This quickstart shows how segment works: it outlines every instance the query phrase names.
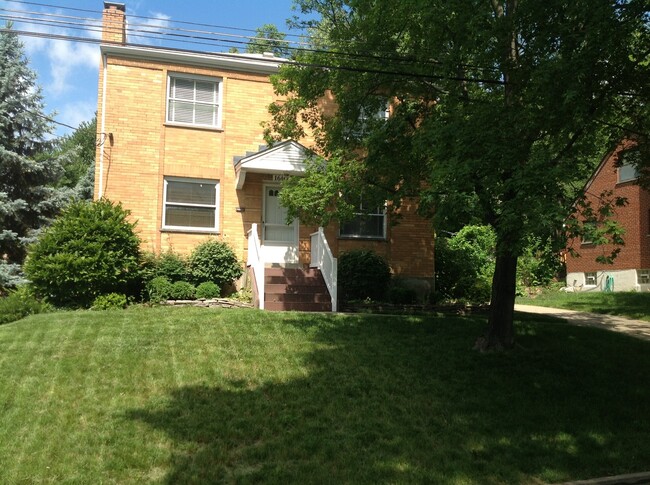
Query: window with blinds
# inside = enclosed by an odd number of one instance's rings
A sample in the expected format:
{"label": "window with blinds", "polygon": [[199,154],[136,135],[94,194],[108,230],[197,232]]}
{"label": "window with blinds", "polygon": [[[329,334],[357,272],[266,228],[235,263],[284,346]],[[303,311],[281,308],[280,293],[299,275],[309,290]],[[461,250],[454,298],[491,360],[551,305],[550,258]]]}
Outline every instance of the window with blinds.
{"label": "window with blinds", "polygon": [[219,182],[214,180],[171,177],[164,177],[164,188],[163,229],[169,229],[188,230],[206,232],[218,232],[218,200]]}
{"label": "window with blinds", "polygon": [[184,77],[170,75],[168,85],[168,95],[167,122],[217,128],[220,127],[220,80],[206,78]]}

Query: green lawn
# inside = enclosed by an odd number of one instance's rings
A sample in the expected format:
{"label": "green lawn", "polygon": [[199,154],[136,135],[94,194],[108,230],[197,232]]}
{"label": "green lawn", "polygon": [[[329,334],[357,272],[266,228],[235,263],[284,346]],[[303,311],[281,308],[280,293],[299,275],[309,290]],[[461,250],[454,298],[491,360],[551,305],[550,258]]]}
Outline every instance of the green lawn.
{"label": "green lawn", "polygon": [[565,293],[555,289],[549,289],[532,298],[528,297],[518,297],[516,303],[568,309],[594,313],[615,315],[650,321],[650,292],[614,292],[610,293],[600,292],[585,292]]}
{"label": "green lawn", "polygon": [[650,451],[650,385],[650,343],[614,333],[518,315],[519,346],[510,353],[480,354],[471,350],[474,338],[483,330],[484,320],[471,318],[267,313],[251,310],[218,310],[158,307],[108,312],[66,312],[38,315],[0,327],[0,483],[327,483],[373,484],[378,483],[498,484],[553,482],[648,470]]}

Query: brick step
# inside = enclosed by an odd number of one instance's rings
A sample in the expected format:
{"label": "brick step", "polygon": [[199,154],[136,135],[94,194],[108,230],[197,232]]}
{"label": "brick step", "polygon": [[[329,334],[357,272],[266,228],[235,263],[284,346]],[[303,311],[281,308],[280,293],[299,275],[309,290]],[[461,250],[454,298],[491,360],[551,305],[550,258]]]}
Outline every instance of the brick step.
{"label": "brick step", "polygon": [[326,303],[302,302],[292,302],[272,301],[270,302],[265,302],[265,310],[272,311],[292,311],[315,312],[331,312],[331,302]]}
{"label": "brick step", "polygon": [[265,293],[269,294],[272,293],[274,294],[287,293],[295,294],[300,293],[307,293],[311,294],[316,293],[327,292],[327,288],[323,285],[301,285],[279,284],[265,284]]}
{"label": "brick step", "polygon": [[271,276],[265,275],[265,284],[281,284],[303,286],[325,286],[324,281],[321,276],[300,277],[300,276],[291,277],[281,276]]}
{"label": "brick step", "polygon": [[297,277],[321,277],[321,274],[319,270],[314,268],[307,269],[295,268],[275,268],[265,268],[265,276],[274,276]]}
{"label": "brick step", "polygon": [[331,303],[330,295],[326,293],[298,293],[294,294],[288,293],[266,293],[265,298],[265,304],[269,302],[302,302],[325,303]]}

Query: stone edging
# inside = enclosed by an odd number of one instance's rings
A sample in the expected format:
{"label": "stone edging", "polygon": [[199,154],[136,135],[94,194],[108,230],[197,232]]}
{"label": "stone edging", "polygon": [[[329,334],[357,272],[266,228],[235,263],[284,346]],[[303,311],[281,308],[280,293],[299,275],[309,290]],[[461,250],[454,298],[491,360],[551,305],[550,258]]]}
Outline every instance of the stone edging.
{"label": "stone edging", "polygon": [[220,308],[253,308],[252,303],[249,303],[231,299],[223,298],[217,298],[213,299],[180,300],[169,300],[161,302],[160,304],[172,306],[190,306],[197,307]]}
{"label": "stone edging", "polygon": [[641,472],[643,473],[638,473],[614,476],[597,478],[585,480],[566,482],[557,485],[645,485],[650,484],[650,472]]}

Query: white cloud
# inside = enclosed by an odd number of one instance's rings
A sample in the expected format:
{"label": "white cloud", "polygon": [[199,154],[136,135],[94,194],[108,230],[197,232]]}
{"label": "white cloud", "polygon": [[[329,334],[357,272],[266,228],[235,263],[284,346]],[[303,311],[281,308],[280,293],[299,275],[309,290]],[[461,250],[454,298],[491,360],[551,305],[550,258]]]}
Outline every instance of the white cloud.
{"label": "white cloud", "polygon": [[64,105],[57,117],[57,120],[68,125],[76,127],[83,121],[89,121],[94,115],[97,108],[96,104],[90,102],[80,101],[74,101]]}
{"label": "white cloud", "polygon": [[145,19],[135,18],[130,22],[127,15],[127,33],[129,42],[141,44],[161,44],[162,39],[160,34],[169,27],[171,17],[162,13],[152,13],[151,18]]}

